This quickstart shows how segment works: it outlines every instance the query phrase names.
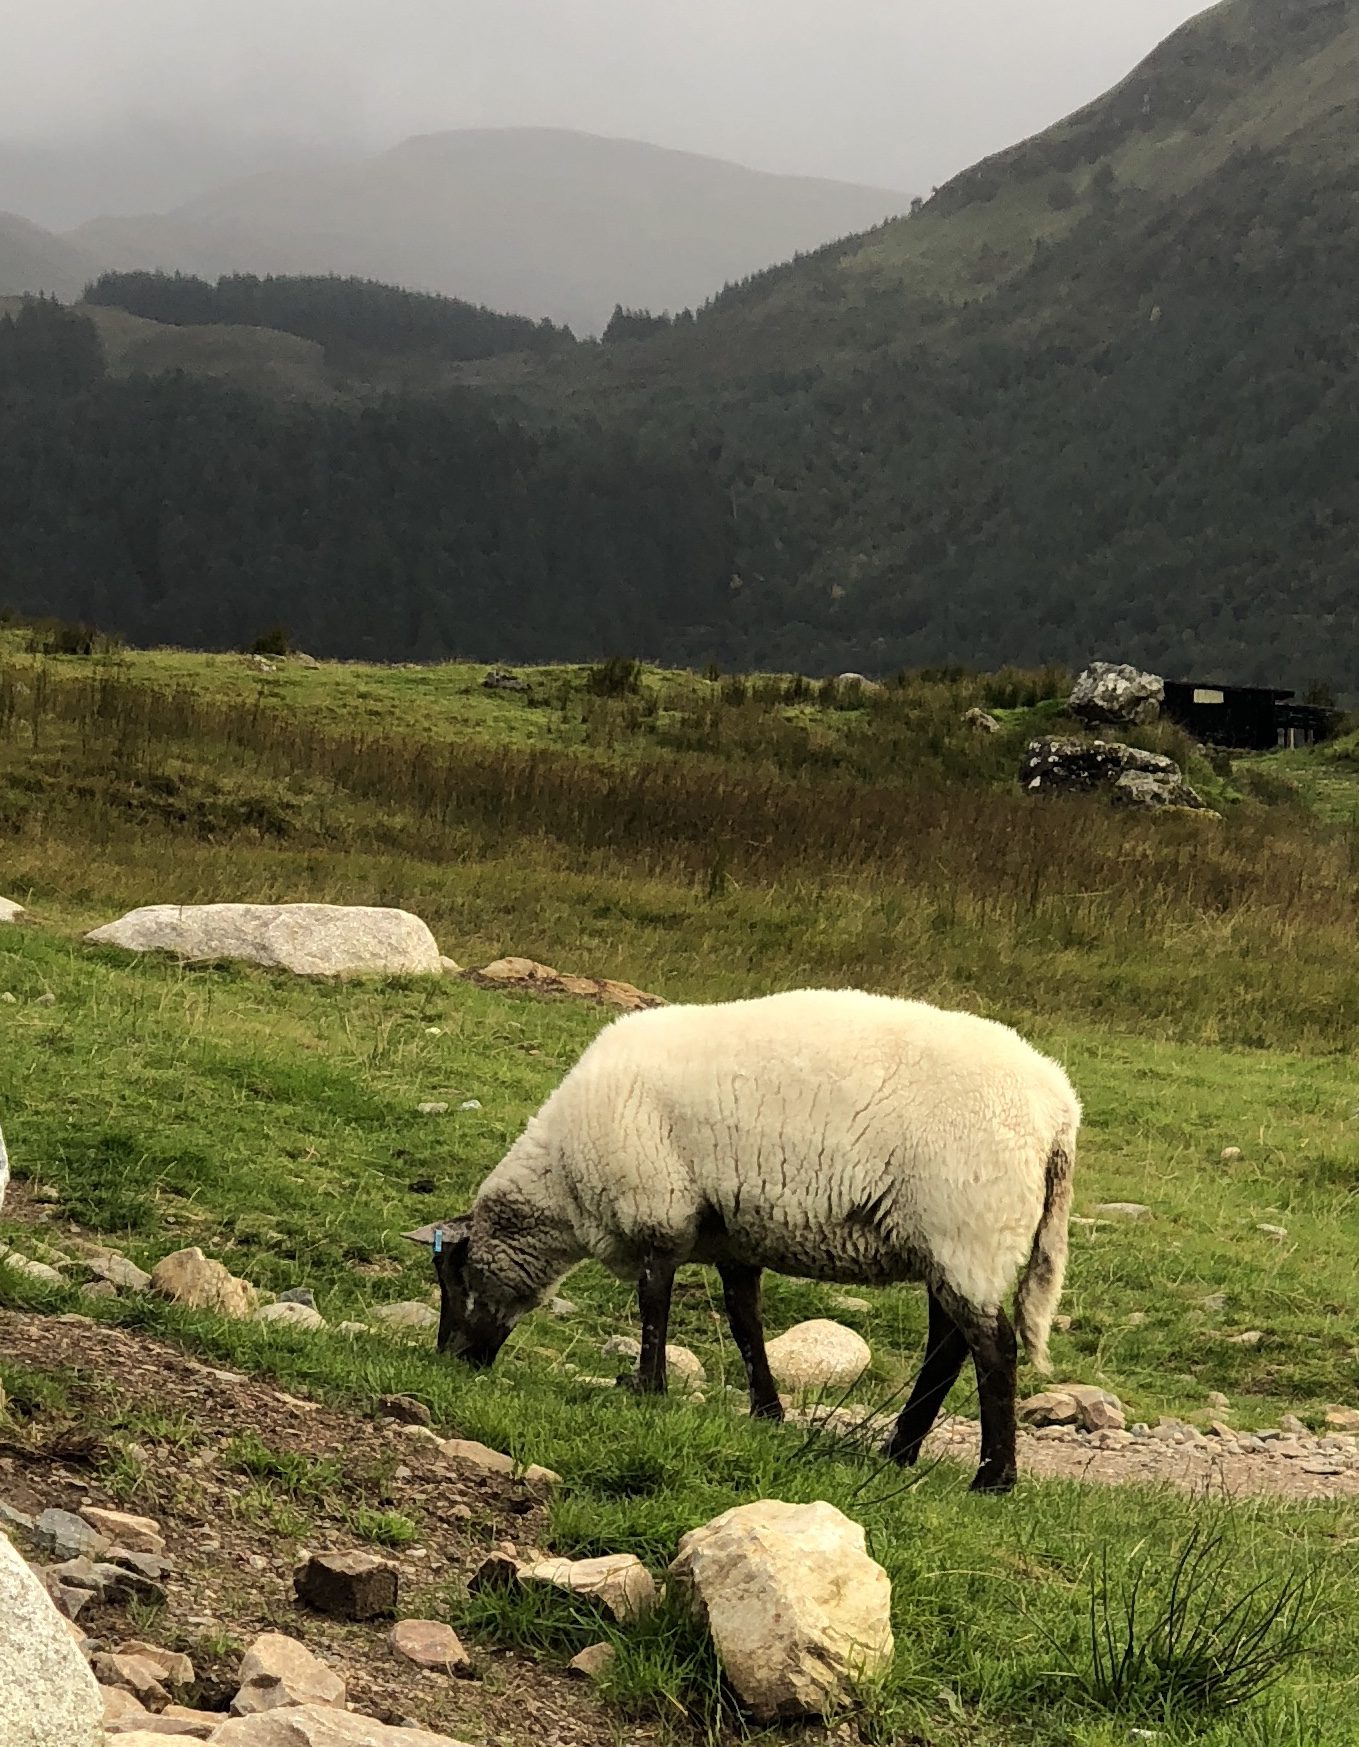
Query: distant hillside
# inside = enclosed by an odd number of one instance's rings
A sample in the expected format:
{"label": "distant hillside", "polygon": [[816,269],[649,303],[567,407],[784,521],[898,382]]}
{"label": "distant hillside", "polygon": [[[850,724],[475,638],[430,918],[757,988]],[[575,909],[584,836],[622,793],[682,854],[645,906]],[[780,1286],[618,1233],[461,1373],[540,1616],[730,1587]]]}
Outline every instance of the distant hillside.
{"label": "distant hillside", "polygon": [[1228,0],[1177,32],[1115,90],[1058,126],[960,175],[915,215],[732,288],[693,324],[581,356],[538,386],[501,370],[507,391],[640,422],[655,440],[679,440],[718,455],[733,494],[741,545],[731,635],[745,662],[887,668],[906,663],[1072,660],[1103,652],[1180,673],[1302,684],[1315,677],[1359,692],[1359,650],[1350,637],[1359,587],[1359,304],[1359,0]]}
{"label": "distant hillside", "polygon": [[67,299],[78,297],[83,286],[97,269],[97,261],[78,244],[47,231],[14,213],[0,212],[0,297],[45,293]]}
{"label": "distant hillside", "polygon": [[94,220],[71,233],[71,239],[108,267],[177,269],[210,277],[232,272],[353,275],[451,295],[498,309],[570,324],[578,333],[599,332],[616,304],[671,310],[700,303],[725,283],[883,220],[910,204],[907,194],[852,184],[758,173],[724,161],[632,142],[551,129],[464,130],[419,137],[364,162],[292,174],[259,175],[233,183],[160,215]]}

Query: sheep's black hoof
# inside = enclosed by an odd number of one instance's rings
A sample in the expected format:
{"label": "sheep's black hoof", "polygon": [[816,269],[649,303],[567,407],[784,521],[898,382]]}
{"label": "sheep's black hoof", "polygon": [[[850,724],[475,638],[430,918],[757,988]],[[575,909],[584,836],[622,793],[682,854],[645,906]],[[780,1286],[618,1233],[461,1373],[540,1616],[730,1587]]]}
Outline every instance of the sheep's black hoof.
{"label": "sheep's black hoof", "polygon": [[901,1466],[912,1467],[917,1464],[921,1447],[918,1442],[900,1442],[894,1435],[887,1440],[882,1452],[886,1458]]}
{"label": "sheep's black hoof", "polygon": [[750,1418],[770,1422],[783,1422],[785,1415],[782,1403],[776,1398],[769,1401],[752,1402],[750,1408]]}
{"label": "sheep's black hoof", "polygon": [[665,1394],[664,1386],[656,1387],[648,1384],[635,1372],[616,1377],[616,1387],[638,1396],[656,1396]]}
{"label": "sheep's black hoof", "polygon": [[983,1465],[978,1471],[970,1487],[971,1492],[985,1495],[1000,1496],[1012,1493],[1016,1484],[1017,1474],[1013,1464],[1004,1467]]}

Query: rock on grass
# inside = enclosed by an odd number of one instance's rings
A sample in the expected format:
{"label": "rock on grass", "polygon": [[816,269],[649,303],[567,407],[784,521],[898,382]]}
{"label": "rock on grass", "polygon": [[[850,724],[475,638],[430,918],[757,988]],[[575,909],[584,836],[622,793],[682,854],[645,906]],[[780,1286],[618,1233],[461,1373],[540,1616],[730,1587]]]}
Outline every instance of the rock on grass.
{"label": "rock on grass", "polygon": [[396,1566],[373,1555],[361,1552],[314,1554],[294,1572],[294,1588],[299,1598],[317,1611],[337,1618],[356,1621],[393,1615],[397,1608],[399,1573]]}

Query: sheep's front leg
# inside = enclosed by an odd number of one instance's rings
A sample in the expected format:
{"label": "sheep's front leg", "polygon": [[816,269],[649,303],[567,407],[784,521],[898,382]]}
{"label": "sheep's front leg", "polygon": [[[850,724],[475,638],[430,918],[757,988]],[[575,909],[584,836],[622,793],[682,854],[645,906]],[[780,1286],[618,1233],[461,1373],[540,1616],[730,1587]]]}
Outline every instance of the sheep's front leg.
{"label": "sheep's front leg", "polygon": [[677,1265],[673,1259],[653,1253],[647,1257],[638,1280],[638,1300],[641,1323],[641,1352],[635,1376],[618,1379],[619,1385],[643,1394],[664,1394],[666,1390],[666,1347],[673,1286]]}
{"label": "sheep's front leg", "polygon": [[762,1319],[760,1288],[761,1269],[755,1266],[728,1264],[719,1266],[729,1324],[746,1368],[750,1398],[750,1413],[753,1418],[783,1420],[784,1412],[767,1359]]}

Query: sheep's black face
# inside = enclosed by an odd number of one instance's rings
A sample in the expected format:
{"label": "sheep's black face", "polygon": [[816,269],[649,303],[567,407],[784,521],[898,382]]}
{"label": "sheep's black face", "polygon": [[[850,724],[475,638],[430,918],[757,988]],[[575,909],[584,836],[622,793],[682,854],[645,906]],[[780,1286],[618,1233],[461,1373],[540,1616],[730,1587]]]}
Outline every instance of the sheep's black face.
{"label": "sheep's black face", "polygon": [[498,1311],[478,1287],[476,1271],[469,1261],[470,1231],[464,1220],[440,1228],[434,1249],[434,1265],[442,1299],[437,1348],[479,1369],[490,1367],[513,1328],[515,1322]]}

